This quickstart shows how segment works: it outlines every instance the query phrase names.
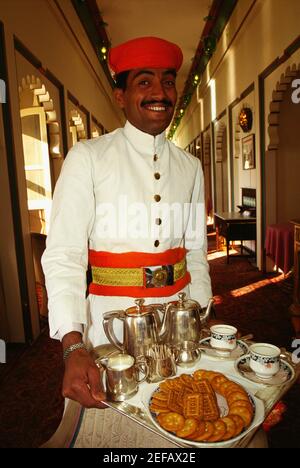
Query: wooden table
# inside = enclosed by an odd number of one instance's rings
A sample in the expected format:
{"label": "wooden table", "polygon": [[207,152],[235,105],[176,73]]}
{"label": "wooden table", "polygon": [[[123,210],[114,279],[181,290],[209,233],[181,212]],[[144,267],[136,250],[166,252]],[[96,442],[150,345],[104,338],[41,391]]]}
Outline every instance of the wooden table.
{"label": "wooden table", "polygon": [[252,240],[256,241],[256,217],[251,216],[247,216],[241,213],[235,212],[222,212],[214,214],[215,223],[216,231],[216,235],[217,251],[219,247],[219,236],[223,236],[226,240],[227,252],[227,263],[229,263],[229,257],[230,241],[241,241],[241,255],[234,255],[237,256],[252,256],[251,254],[243,255],[243,241],[248,240]]}

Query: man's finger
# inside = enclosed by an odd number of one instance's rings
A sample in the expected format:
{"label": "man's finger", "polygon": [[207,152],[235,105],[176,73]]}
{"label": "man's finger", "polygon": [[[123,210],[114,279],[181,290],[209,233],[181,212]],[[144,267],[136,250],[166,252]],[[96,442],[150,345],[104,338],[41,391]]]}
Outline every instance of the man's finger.
{"label": "man's finger", "polygon": [[106,396],[103,387],[102,377],[103,375],[99,368],[95,366],[95,368],[93,367],[89,368],[88,372],[88,376],[90,391],[92,396],[95,400],[100,402],[104,400],[105,400]]}
{"label": "man's finger", "polygon": [[81,382],[76,384],[76,386],[73,386],[68,395],[66,395],[67,397],[79,402],[82,406],[86,408],[90,408],[99,407],[99,401],[93,398],[87,384]]}

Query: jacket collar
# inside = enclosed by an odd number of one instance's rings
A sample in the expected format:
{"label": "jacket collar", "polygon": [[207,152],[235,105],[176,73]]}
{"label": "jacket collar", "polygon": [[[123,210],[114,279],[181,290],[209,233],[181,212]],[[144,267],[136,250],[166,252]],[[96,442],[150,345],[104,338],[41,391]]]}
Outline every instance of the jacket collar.
{"label": "jacket collar", "polygon": [[157,153],[161,153],[163,149],[163,146],[166,140],[165,131],[155,137],[147,133],[143,132],[135,127],[127,120],[123,130],[125,136],[135,150],[142,154],[152,156]]}

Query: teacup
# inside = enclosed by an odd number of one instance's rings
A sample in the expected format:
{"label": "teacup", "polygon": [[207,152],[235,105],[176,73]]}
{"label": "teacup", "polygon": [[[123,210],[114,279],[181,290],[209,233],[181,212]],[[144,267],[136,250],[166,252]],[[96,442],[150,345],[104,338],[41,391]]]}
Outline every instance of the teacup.
{"label": "teacup", "polygon": [[236,343],[237,330],[235,327],[228,325],[223,324],[219,325],[215,325],[210,328],[211,335],[210,340],[210,346],[215,349],[218,354],[227,355],[236,348],[237,342]]}
{"label": "teacup", "polygon": [[249,353],[250,357],[249,364],[250,367],[260,379],[269,379],[273,377],[279,371],[280,367],[280,356],[281,352],[279,348],[271,344],[265,343],[256,343],[251,345],[249,349]]}
{"label": "teacup", "polygon": [[[101,363],[105,369],[105,384],[107,396],[107,399],[113,401],[123,401],[132,397],[138,390],[138,384],[146,380],[147,374],[145,370],[145,362],[136,362],[133,356],[126,354],[118,353],[120,354],[115,354],[108,358],[101,359]],[[139,380],[139,371],[145,374],[143,378]]]}

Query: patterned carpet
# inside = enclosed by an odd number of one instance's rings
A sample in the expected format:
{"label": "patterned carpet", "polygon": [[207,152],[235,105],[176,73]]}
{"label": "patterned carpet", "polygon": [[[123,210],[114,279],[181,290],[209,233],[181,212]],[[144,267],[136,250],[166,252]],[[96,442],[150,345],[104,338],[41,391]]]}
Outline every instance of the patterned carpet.
{"label": "patterned carpet", "polygon": [[[60,393],[63,371],[60,343],[49,339],[46,330],[32,347],[9,347],[8,364],[0,366],[0,447],[37,447],[50,438],[55,431],[61,419],[63,408],[63,400]],[[213,243],[209,254],[213,291],[216,301],[217,318],[233,324],[243,333],[253,332],[255,340],[271,342],[290,349],[294,333],[288,315],[288,308],[291,302],[291,287],[282,275],[264,275],[260,272],[245,259],[232,257],[228,266],[223,252],[213,252]],[[300,447],[299,435],[300,429],[300,389],[298,383],[289,391],[284,400],[289,405],[283,421],[268,433],[270,446],[275,448]]]}

